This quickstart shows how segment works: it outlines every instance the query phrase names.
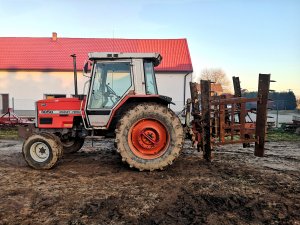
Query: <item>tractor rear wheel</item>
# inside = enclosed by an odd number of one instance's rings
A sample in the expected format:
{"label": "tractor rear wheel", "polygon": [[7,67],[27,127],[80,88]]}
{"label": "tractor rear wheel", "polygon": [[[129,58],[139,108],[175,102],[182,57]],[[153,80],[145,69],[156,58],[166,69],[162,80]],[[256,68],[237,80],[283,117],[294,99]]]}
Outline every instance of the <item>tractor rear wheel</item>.
{"label": "tractor rear wheel", "polygon": [[26,162],[30,166],[35,169],[49,169],[53,167],[57,162],[62,154],[62,146],[55,138],[50,136],[51,135],[40,134],[42,135],[37,134],[33,134],[23,143],[22,152]]}
{"label": "tractor rear wheel", "polygon": [[172,164],[174,160],[178,157],[182,148],[184,139],[183,130],[180,120],[173,111],[162,105],[155,103],[143,103],[133,107],[133,108],[127,111],[120,120],[117,126],[116,133],[116,139],[117,151],[121,153],[122,161],[127,162],[130,166],[138,169],[142,171],[145,170],[150,170],[163,169],[167,166]]}
{"label": "tractor rear wheel", "polygon": [[70,154],[68,153],[74,153],[78,151],[82,148],[83,145],[85,140],[84,138],[77,137],[74,137],[70,138],[66,140],[61,140],[63,148],[64,153]]}

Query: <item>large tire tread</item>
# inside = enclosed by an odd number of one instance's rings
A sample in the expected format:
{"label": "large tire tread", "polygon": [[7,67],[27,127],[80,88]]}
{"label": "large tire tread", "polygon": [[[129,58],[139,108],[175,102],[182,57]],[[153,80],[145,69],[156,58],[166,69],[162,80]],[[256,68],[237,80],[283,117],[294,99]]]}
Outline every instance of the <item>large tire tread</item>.
{"label": "large tire tread", "polygon": [[[133,106],[123,115],[118,124],[116,130],[116,142],[117,150],[121,155],[123,162],[127,162],[130,166],[138,169],[141,171],[145,170],[150,171],[156,170],[158,169],[162,170],[166,167],[172,164],[174,160],[178,157],[182,149],[184,140],[183,129],[180,121],[176,114],[170,109],[163,105],[155,103],[143,103]],[[159,118],[165,122],[164,125],[166,126],[171,138],[170,143],[168,149],[166,153],[160,157],[153,160],[149,160],[138,158],[128,149],[127,139],[128,135],[128,131],[133,123],[138,120],[149,115],[155,117]]]}
{"label": "large tire tread", "polygon": [[[51,138],[55,140],[56,141],[56,145],[58,146],[62,146],[62,143],[59,137],[52,133],[45,132],[42,132],[38,134],[44,136],[47,138]],[[62,158],[64,152],[63,151],[63,147],[59,147],[58,149],[59,159]]]}
{"label": "large tire tread", "polygon": [[[30,136],[24,141],[22,148],[22,153],[25,160],[29,166],[35,169],[40,169],[45,170],[50,169],[55,166],[60,157],[62,153],[62,146],[53,138],[49,136],[51,135],[40,134],[42,135],[36,134],[34,134]],[[33,143],[38,141],[43,142],[48,144],[50,146],[51,150],[51,155],[47,161],[45,162],[39,163],[34,161],[30,155],[30,147]]]}

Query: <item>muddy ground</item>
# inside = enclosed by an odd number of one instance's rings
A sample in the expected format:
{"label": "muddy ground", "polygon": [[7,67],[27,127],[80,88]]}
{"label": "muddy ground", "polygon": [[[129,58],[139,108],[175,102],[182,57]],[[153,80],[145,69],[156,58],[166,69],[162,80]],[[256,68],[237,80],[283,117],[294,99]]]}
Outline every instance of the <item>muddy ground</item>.
{"label": "muddy ground", "polygon": [[103,139],[91,146],[91,141],[87,142],[81,151],[75,154],[64,156],[58,166],[48,171],[39,171],[31,169],[25,164],[21,152],[21,141],[0,140],[0,224],[215,224],[300,224],[300,142],[267,143],[266,158],[257,158],[253,156],[253,147],[244,149],[239,145],[233,145],[217,148],[213,163],[208,163],[203,160],[200,154],[190,148],[188,142],[177,161],[166,170],[154,172],[139,172],[122,163],[113,146],[113,141],[109,139]]}

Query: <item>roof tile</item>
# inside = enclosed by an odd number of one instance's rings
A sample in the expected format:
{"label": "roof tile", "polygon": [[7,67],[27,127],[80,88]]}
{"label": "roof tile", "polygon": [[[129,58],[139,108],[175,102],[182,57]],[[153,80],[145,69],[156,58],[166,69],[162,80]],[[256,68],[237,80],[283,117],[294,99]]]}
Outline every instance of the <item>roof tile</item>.
{"label": "roof tile", "polygon": [[187,41],[186,39],[129,39],[93,38],[58,38],[55,42],[50,38],[7,37],[0,37],[0,70],[38,70],[69,71],[73,69],[71,54],[75,53],[77,56],[77,68],[81,67],[86,59],[89,52],[157,52],[161,54],[163,59],[160,65],[156,67],[156,71],[181,71],[192,72],[193,70],[189,51]]}

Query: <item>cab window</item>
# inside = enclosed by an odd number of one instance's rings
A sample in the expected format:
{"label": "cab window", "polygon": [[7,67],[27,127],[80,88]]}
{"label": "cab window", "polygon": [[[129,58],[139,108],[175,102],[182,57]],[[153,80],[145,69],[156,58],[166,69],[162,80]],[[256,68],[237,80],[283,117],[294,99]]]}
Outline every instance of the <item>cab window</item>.
{"label": "cab window", "polygon": [[114,107],[131,86],[131,74],[130,70],[131,68],[129,62],[121,62],[115,63],[111,62],[109,63],[97,63],[96,65],[93,84],[88,107],[90,109],[110,109]]}
{"label": "cab window", "polygon": [[148,61],[144,62],[144,72],[145,76],[146,90],[146,94],[150,95],[151,94],[158,94],[156,82],[155,75],[154,71],[153,64],[152,62],[146,62]]}

